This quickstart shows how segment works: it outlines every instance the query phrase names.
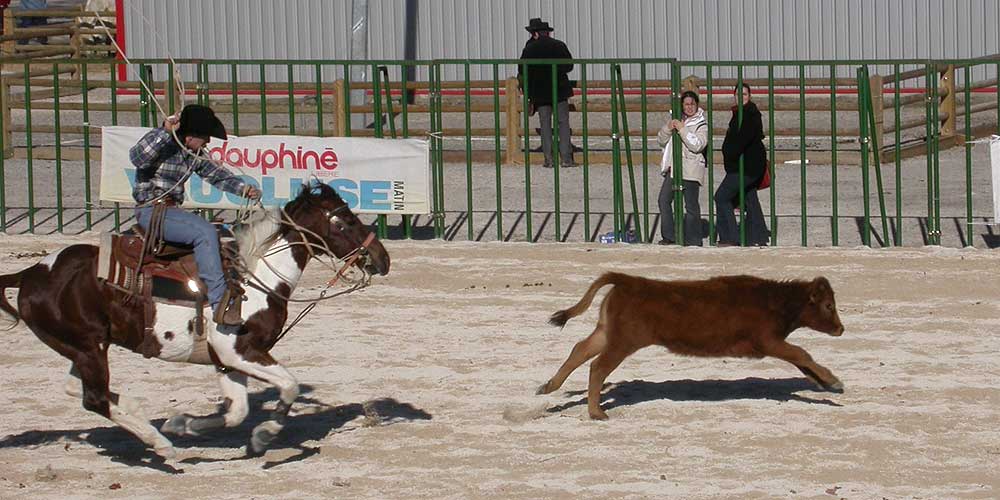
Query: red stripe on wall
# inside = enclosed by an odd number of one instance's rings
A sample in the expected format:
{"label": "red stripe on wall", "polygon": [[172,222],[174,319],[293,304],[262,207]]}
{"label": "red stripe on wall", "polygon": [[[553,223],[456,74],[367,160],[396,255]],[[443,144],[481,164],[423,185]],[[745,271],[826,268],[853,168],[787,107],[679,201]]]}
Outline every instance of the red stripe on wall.
{"label": "red stripe on wall", "polygon": [[[124,0],[116,0],[116,41],[122,52],[124,52],[125,46],[125,39],[124,4]],[[127,67],[124,65],[118,65],[118,81],[123,81],[127,80]],[[118,60],[123,60],[122,54],[120,53],[115,55]]]}

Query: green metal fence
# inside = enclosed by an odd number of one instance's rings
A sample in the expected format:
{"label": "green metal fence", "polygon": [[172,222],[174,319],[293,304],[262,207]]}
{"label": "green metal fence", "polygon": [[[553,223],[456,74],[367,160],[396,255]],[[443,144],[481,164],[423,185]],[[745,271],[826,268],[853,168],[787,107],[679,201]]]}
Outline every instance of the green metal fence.
{"label": "green metal fence", "polygon": [[[212,105],[236,135],[277,134],[329,136],[416,137],[429,140],[433,213],[427,216],[379,217],[373,221],[382,237],[549,241],[633,240],[646,243],[657,240],[660,150],[654,136],[669,112],[679,117],[681,90],[699,92],[710,123],[707,182],[701,190],[708,245],[717,243],[713,194],[721,175],[721,146],[736,86],[749,82],[762,113],[773,187],[760,193],[774,245],[865,245],[942,244],[942,221],[955,220],[956,246],[970,245],[990,214],[982,156],[968,141],[999,131],[998,59],[948,60],[763,61],[680,61],[672,59],[484,60],[416,61],[141,60],[131,63],[100,61],[7,64],[0,86],[3,127],[0,143],[0,230],[7,232],[68,232],[120,228],[132,212],[96,203],[95,181],[100,127],[121,124],[153,126],[160,122],[158,107],[171,114],[190,102]],[[578,169],[560,169],[558,113],[552,113],[554,169],[543,169],[528,96],[521,92],[536,69],[547,72],[555,83],[559,64],[574,64],[570,122]],[[683,241],[683,196],[674,196],[675,241]],[[681,168],[675,168],[665,188],[681,192]],[[747,244],[744,202],[740,191],[740,241]],[[673,141],[674,165],[680,165],[681,141]],[[131,81],[112,78],[125,65]],[[962,158],[944,151],[964,144]],[[949,173],[942,178],[942,155]]]}

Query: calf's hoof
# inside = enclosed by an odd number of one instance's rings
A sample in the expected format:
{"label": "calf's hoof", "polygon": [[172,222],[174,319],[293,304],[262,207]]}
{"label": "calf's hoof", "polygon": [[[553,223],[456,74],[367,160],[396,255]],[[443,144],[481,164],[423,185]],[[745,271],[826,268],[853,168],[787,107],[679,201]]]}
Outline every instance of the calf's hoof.
{"label": "calf's hoof", "polygon": [[839,393],[844,393],[844,386],[842,382],[836,379],[835,379],[833,383],[825,386],[825,389],[830,392]]}
{"label": "calf's hoof", "polygon": [[549,389],[549,382],[547,382],[538,387],[535,394],[538,395],[548,394],[552,392],[554,392],[553,391]]}
{"label": "calf's hoof", "polygon": [[589,415],[592,420],[605,421],[609,418],[606,412],[599,408],[597,410],[593,409],[589,410]]}

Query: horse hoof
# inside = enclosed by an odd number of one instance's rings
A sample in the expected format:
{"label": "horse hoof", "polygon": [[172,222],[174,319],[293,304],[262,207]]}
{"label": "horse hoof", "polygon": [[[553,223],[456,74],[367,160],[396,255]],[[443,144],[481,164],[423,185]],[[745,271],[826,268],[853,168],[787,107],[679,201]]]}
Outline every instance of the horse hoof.
{"label": "horse hoof", "polygon": [[838,393],[844,393],[844,386],[841,381],[837,380],[837,381],[829,385],[826,389],[831,392]]}
{"label": "horse hoof", "polygon": [[547,393],[553,392],[548,390],[548,387],[549,383],[547,382],[538,387],[535,394],[538,395],[549,394]]}
{"label": "horse hoof", "polygon": [[171,445],[166,445],[154,448],[154,452],[159,456],[165,459],[172,459],[176,457],[176,452],[175,448]]}
{"label": "horse hoof", "polygon": [[170,418],[161,426],[160,431],[164,433],[180,436],[191,435],[197,435],[192,432],[189,426],[190,422],[194,419],[190,415],[184,414],[180,414]]}
{"label": "horse hoof", "polygon": [[259,424],[252,432],[250,442],[247,449],[247,456],[259,456],[267,449],[281,430],[281,426],[273,421],[269,421]]}

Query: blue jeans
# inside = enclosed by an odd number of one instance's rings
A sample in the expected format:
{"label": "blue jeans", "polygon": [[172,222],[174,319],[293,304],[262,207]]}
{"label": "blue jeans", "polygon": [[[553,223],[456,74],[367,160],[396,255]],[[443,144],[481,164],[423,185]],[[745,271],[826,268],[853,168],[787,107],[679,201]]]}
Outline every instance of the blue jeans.
{"label": "blue jeans", "polygon": [[[702,246],[702,232],[700,214],[699,193],[700,185],[697,181],[683,180],[684,218],[684,245],[689,246]],[[674,200],[673,181],[671,177],[665,176],[659,193],[658,202],[660,211],[661,235],[663,240],[670,242],[675,242],[675,225],[672,205]]]}
{"label": "blue jeans", "polygon": [[[727,173],[714,195],[717,211],[717,227],[718,243],[739,245],[739,228],[733,210],[739,206],[739,174]],[[759,200],[756,187],[757,179],[745,177],[744,182],[745,221],[747,225],[747,244],[754,246],[766,246],[770,237]]]}
{"label": "blue jeans", "polygon": [[[207,295],[213,311],[221,300],[226,288],[219,247],[219,237],[215,226],[199,216],[177,207],[168,207],[162,228],[164,240],[170,243],[193,246],[199,276],[207,288]],[[147,229],[154,207],[144,207],[135,209],[137,221],[143,229]]]}

